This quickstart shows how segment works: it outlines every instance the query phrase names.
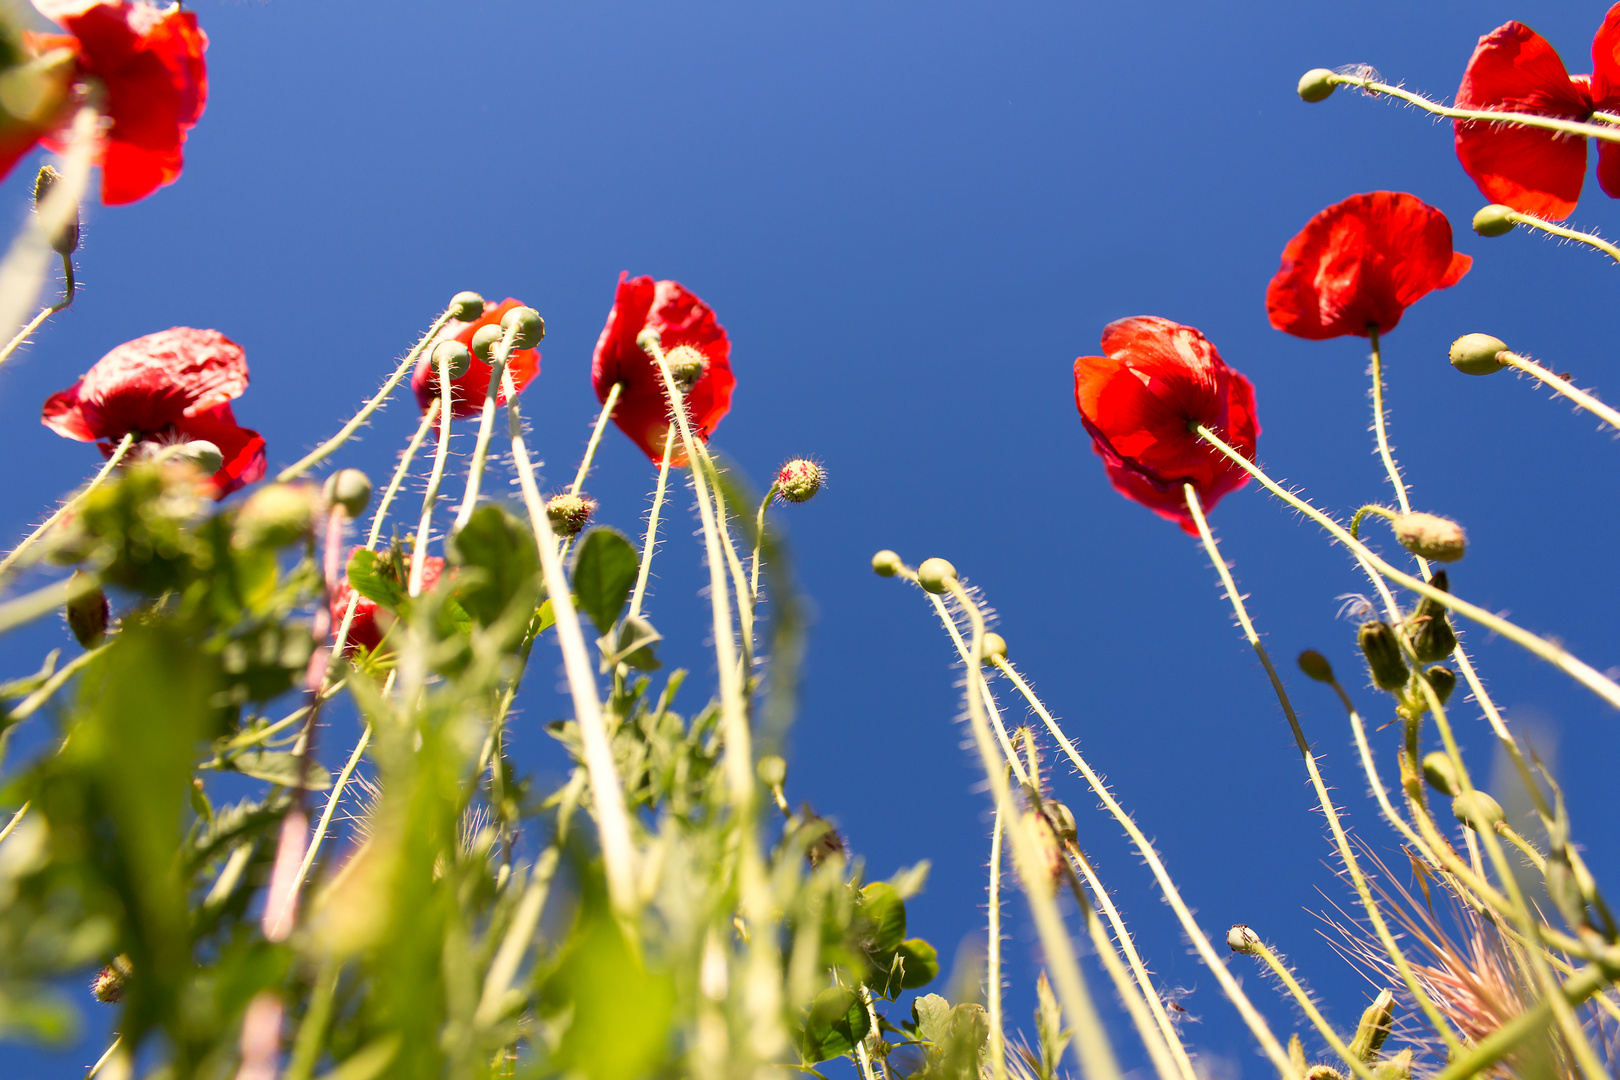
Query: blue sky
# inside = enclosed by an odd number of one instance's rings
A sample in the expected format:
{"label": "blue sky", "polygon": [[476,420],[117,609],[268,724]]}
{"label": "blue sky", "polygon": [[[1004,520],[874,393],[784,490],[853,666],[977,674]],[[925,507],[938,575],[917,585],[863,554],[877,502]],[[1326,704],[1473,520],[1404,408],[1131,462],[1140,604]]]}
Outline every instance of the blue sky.
{"label": "blue sky", "polygon": [[[347,418],[453,292],[522,298],[548,319],[541,375],[524,399],[553,482],[571,476],[595,412],[588,361],[621,270],[680,280],[712,304],[731,333],[738,393],[714,443],[760,484],[782,460],[807,453],[826,463],[831,482],[815,502],[780,512],[816,613],[788,791],[836,819],[875,877],[927,857],[935,871],[910,920],[947,955],[983,925],[988,806],[958,720],[960,671],[921,594],[867,570],[875,549],[948,557],[997,609],[1014,657],[1159,847],[1210,932],[1247,921],[1292,958],[1339,1024],[1350,1027],[1372,991],[1327,945],[1316,913],[1347,900],[1286,725],[1195,541],[1111,491],[1073,408],[1070,367],[1113,318],[1150,313],[1198,326],[1257,387],[1262,463],[1340,514],[1390,494],[1373,451],[1362,341],[1300,342],[1268,328],[1263,294],[1284,243],[1315,211],[1356,191],[1406,189],[1448,213],[1475,267],[1462,284],[1421,301],[1385,340],[1393,436],[1420,506],[1465,523],[1472,549],[1450,575],[1456,592],[1565,643],[1600,670],[1620,663],[1613,608],[1620,445],[1524,380],[1458,376],[1444,360],[1451,338],[1484,330],[1605,392],[1618,268],[1596,254],[1520,234],[1484,241],[1466,228],[1483,199],[1455,162],[1449,129],[1416,112],[1343,92],[1309,107],[1292,90],[1306,68],[1365,62],[1414,89],[1449,96],[1478,35],[1525,16],[1582,72],[1602,5],[1368,1],[1356,4],[560,3],[202,2],[212,92],[179,183],[133,207],[87,211],[80,299],[0,372],[0,450],[12,464],[0,530],[16,536],[100,459],[38,425],[39,405],[117,343],[176,324],[218,328],[245,346],[254,380],[236,415],[268,436],[272,467],[293,461]],[[1394,840],[1372,814],[1342,715],[1328,691],[1292,673],[1291,656],[1313,646],[1334,660],[1372,724],[1389,719],[1386,701],[1364,685],[1338,596],[1366,589],[1342,551],[1252,486],[1228,497],[1212,520],[1358,834],[1393,858]],[[1600,882],[1620,874],[1612,783],[1620,717],[1508,643],[1467,635],[1499,703],[1553,755]],[[1057,788],[1164,984],[1189,988],[1190,1039],[1226,1076],[1267,1071],[1114,826],[1060,767]],[[648,607],[680,661],[706,676],[704,574],[690,516],[678,517]],[[653,470],[613,432],[591,485],[606,521],[636,533]],[[546,677],[530,679],[511,743],[539,771],[559,767],[541,725],[567,708]],[[1009,904],[1010,1016],[1028,1031],[1037,946],[1021,898]],[[402,394],[344,460],[383,477],[417,413]],[[104,1015],[88,1014],[86,1039],[64,1054],[5,1050],[28,1075],[74,1077],[103,1047]],[[1276,1027],[1323,1048],[1242,957],[1236,966]],[[51,628],[0,649],[9,671],[30,670],[63,633]],[[1620,233],[1618,209],[1590,182],[1575,223]],[[1466,702],[1456,715],[1479,774],[1489,774],[1489,732]],[[0,187],[0,220],[26,214],[27,165]],[[339,718],[325,744],[341,753],[357,732]],[[1134,1066],[1142,1054],[1121,1020],[1118,1050]]]}

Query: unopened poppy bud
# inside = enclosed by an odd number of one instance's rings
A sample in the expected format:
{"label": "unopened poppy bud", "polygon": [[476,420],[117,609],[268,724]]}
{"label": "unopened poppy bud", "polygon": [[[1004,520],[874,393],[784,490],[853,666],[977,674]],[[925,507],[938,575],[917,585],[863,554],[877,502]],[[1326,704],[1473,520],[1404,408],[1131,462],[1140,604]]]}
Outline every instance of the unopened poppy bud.
{"label": "unopened poppy bud", "polygon": [[805,855],[812,868],[816,868],[834,857],[842,859],[847,849],[843,839],[831,822],[805,807],[803,827],[807,838]]}
{"label": "unopened poppy bud", "polygon": [[1506,366],[1497,359],[1508,347],[1499,339],[1489,335],[1478,333],[1471,333],[1456,339],[1450,347],[1449,360],[1457,370],[1470,375],[1481,376],[1492,374]]}
{"label": "unopened poppy bud", "polygon": [[1065,842],[1071,842],[1077,840],[1077,824],[1072,812],[1065,804],[1048,798],[1044,803],[1044,808],[1059,839]]}
{"label": "unopened poppy bud", "polygon": [[1424,756],[1421,763],[1425,781],[1436,791],[1454,799],[1462,790],[1455,766],[1449,755],[1442,751],[1434,751]]}
{"label": "unopened poppy bud", "polygon": [[356,519],[363,513],[369,504],[372,492],[372,485],[368,476],[359,469],[347,468],[335,473],[327,479],[323,489],[323,495],[328,506],[341,506],[349,518]]}
{"label": "unopened poppy bud", "polygon": [[1232,952],[1252,955],[1257,951],[1261,944],[1259,937],[1250,927],[1244,924],[1235,924],[1230,928],[1226,937],[1226,941]]}
{"label": "unopened poppy bud", "polygon": [[121,954],[94,976],[89,986],[95,998],[102,1003],[113,1004],[121,1000],[132,972],[132,966],[128,957]]}
{"label": "unopened poppy bud", "polygon": [[1445,705],[1455,688],[1457,681],[1457,674],[1447,667],[1437,665],[1425,669],[1425,674],[1441,705]]}
{"label": "unopened poppy bud", "polygon": [[756,766],[757,775],[763,784],[772,789],[780,788],[785,782],[787,766],[784,759],[778,755],[767,755],[760,758]]}
{"label": "unopened poppy bud", "polygon": [[995,659],[1005,659],[1007,654],[1007,647],[1005,639],[997,633],[987,632],[984,636],[982,648],[983,654],[983,662],[985,666],[993,666]]}
{"label": "unopened poppy bud", "polygon": [[436,376],[447,365],[450,379],[455,381],[467,372],[470,367],[472,355],[467,346],[457,340],[445,340],[435,346],[432,356],[433,370]]}
{"label": "unopened poppy bud", "polygon": [[1499,803],[1485,792],[1474,790],[1459,795],[1453,800],[1452,809],[1457,820],[1477,832],[1494,831],[1497,826],[1505,822],[1505,814]]}
{"label": "unopened poppy bud", "polygon": [[1414,1050],[1407,1048],[1386,1059],[1371,1065],[1372,1072],[1375,1080],[1411,1080],[1413,1072]]}
{"label": "unopened poppy bud", "polygon": [[1455,561],[1463,557],[1466,547],[1466,535],[1461,526],[1449,519],[1422,512],[1399,514],[1391,523],[1398,542],[1409,551],[1426,559],[1445,562]]}
{"label": "unopened poppy bud", "polygon": [[1313,680],[1325,683],[1331,683],[1335,681],[1334,674],[1329,662],[1324,655],[1313,649],[1307,649],[1299,654],[1297,661],[1300,670]]}
{"label": "unopened poppy bud", "polygon": [[315,493],[311,485],[296,483],[281,483],[261,488],[243,503],[237,515],[232,537],[234,544],[239,547],[280,548],[303,538],[311,531],[317,509]]}
{"label": "unopened poppy bud", "polygon": [[1358,631],[1358,642],[1364,654],[1375,685],[1387,691],[1395,691],[1403,688],[1407,680],[1407,667],[1394,632],[1389,625],[1379,620],[1371,620],[1362,624]]}
{"label": "unopened poppy bud", "polygon": [[1323,1064],[1311,1065],[1305,1072],[1303,1080],[1348,1080],[1344,1073],[1330,1065]]}
{"label": "unopened poppy bud", "polygon": [[683,391],[690,390],[702,377],[707,365],[706,359],[700,351],[690,346],[681,345],[671,349],[666,355],[665,359],[670,371],[671,377]]}
{"label": "unopened poppy bud", "polygon": [[485,363],[492,363],[493,352],[505,335],[504,329],[496,325],[485,325],[477,330],[472,337],[470,350],[472,354]]}
{"label": "unopened poppy bud", "polygon": [[885,549],[875,554],[872,558],[871,563],[873,571],[881,577],[892,577],[899,573],[904,564],[897,553],[891,550]]}
{"label": "unopened poppy bud", "polygon": [[825,479],[821,466],[810,460],[801,458],[789,461],[780,468],[776,481],[778,493],[785,501],[803,504],[818,493]]}
{"label": "unopened poppy bud", "polygon": [[1490,204],[1477,211],[1473,219],[1472,226],[1477,234],[1486,237],[1494,237],[1504,235],[1514,229],[1517,223],[1512,208],[1499,204]]}
{"label": "unopened poppy bud", "polygon": [[636,338],[637,345],[645,351],[650,352],[657,348],[661,345],[661,336],[658,331],[650,327],[644,327],[638,334]]}
{"label": "unopened poppy bud", "polygon": [[1386,989],[1380,992],[1362,1014],[1358,1027],[1349,1047],[1352,1057],[1367,1062],[1375,1059],[1391,1033],[1394,1010],[1394,998],[1392,992]]}
{"label": "unopened poppy bud", "polygon": [[[1418,603],[1405,625],[1412,651],[1418,660],[1428,663],[1445,659],[1456,649],[1457,640],[1448,619],[1445,606],[1426,597]],[[1445,570],[1440,570],[1431,577],[1429,584],[1444,592],[1449,592],[1449,580]]]}
{"label": "unopened poppy bud", "polygon": [[[78,247],[80,239],[80,227],[78,211],[75,206],[70,220],[48,238],[53,250],[65,257],[72,254]],[[61,178],[57,170],[51,166],[45,165],[39,171],[34,189],[34,201],[36,213],[52,188]]]}
{"label": "unopened poppy bud", "polygon": [[551,498],[546,505],[546,512],[554,533],[566,538],[576,536],[585,528],[597,508],[597,500],[568,493],[562,493]]}
{"label": "unopened poppy bud", "polygon": [[172,447],[171,460],[189,463],[200,473],[206,476],[213,476],[223,465],[223,456],[217,445],[207,440],[192,440]]}
{"label": "unopened poppy bud", "polygon": [[[1030,811],[1023,816],[1021,826],[1035,845],[1038,860],[1037,870],[1045,875],[1042,884],[1053,889],[1063,881],[1068,864],[1061,844],[1053,827],[1044,814]],[[1030,883],[1025,880],[1026,888]]]}
{"label": "unopened poppy bud", "polygon": [[479,294],[472,291],[462,291],[453,296],[450,303],[451,318],[464,322],[471,322],[477,320],[484,312],[484,298]]}
{"label": "unopened poppy bud", "polygon": [[[101,644],[110,621],[110,605],[104,592],[98,587],[68,602],[65,609],[66,621],[76,641],[85,649]],[[77,581],[89,577],[83,571],[75,571],[71,580]]]}
{"label": "unopened poppy bud", "polygon": [[937,594],[947,592],[949,581],[954,581],[958,576],[954,565],[944,559],[935,557],[924,560],[918,569],[918,582],[926,591]]}
{"label": "unopened poppy bud", "polygon": [[503,329],[513,332],[513,349],[530,349],[536,347],[545,338],[545,326],[543,318],[530,307],[520,306],[510,310],[503,316],[500,324]]}
{"label": "unopened poppy bud", "polygon": [[1326,68],[1317,68],[1306,72],[1299,80],[1297,91],[1300,98],[1309,103],[1316,103],[1324,100],[1331,95],[1336,87],[1335,73]]}

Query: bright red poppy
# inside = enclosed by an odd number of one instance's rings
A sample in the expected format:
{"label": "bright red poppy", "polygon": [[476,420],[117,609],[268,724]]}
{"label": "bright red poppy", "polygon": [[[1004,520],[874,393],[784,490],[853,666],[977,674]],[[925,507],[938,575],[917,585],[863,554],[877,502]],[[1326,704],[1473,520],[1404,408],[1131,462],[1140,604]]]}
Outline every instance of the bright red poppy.
{"label": "bright red poppy", "polygon": [[1268,314],[1273,328],[1315,341],[1345,335],[1369,336],[1372,327],[1382,334],[1396,327],[1405,309],[1430,292],[1455,285],[1471,268],[1472,257],[1452,251],[1452,228],[1444,214],[1408,193],[1380,191],[1352,196],[1318,213],[1285,247],[1280,268],[1266,291]]}
{"label": "bright red poppy", "polygon": [[[195,14],[176,5],[161,9],[141,0],[36,0],[33,6],[72,35],[26,34],[26,44],[37,55],[62,46],[73,49],[81,82],[102,87],[101,110],[111,122],[98,156],[102,171],[102,200],[108,206],[133,202],[178,179],[183,168],[182,144],[204,110],[207,95],[206,36],[198,27]],[[44,140],[55,148],[57,142],[49,136]]]}
{"label": "bright red poppy", "polygon": [[[1544,38],[1520,22],[1509,22],[1481,38],[1467,66],[1457,94],[1458,108],[1528,113],[1584,122],[1592,119],[1594,112],[1620,110],[1620,3],[1612,6],[1592,42],[1592,74],[1570,76],[1560,56]],[[1561,220],[1574,211],[1584,182],[1587,157],[1587,139],[1541,129],[1476,121],[1456,121],[1455,143],[1459,161],[1487,199],[1549,220]],[[1599,141],[1598,179],[1609,196],[1620,198],[1620,144]]]}
{"label": "bright red poppy", "polygon": [[[461,418],[479,415],[486,397],[492,368],[474,355],[466,372],[452,380],[452,415]],[[470,322],[450,320],[434,341],[434,346],[443,341],[455,340],[470,348],[473,336],[485,325],[498,325],[509,310],[524,306],[519,300],[508,298],[498,304],[486,300],[483,315]],[[424,412],[438,395],[438,373],[432,361],[433,347],[424,350],[412,377],[411,384],[419,405]],[[513,350],[508,359],[508,367],[519,394],[539,374],[541,356],[537,349]],[[504,389],[497,389],[497,403],[505,404]]]}
{"label": "bright red poppy", "polygon": [[[392,626],[393,616],[386,612],[379,613],[378,604],[372,600],[360,595],[346,641],[345,654],[352,654],[358,645],[374,651],[379,645],[386,631]],[[354,592],[346,575],[330,593],[331,632],[335,641],[349,601]],[[437,585],[446,564],[443,558],[428,555],[424,560],[422,589],[425,593]],[[365,549],[356,546],[350,553],[358,552]]]}
{"label": "bright red poppy", "polygon": [[[593,354],[592,383],[599,400],[604,403],[614,383],[624,384],[612,418],[617,425],[654,463],[661,463],[673,412],[658,366],[635,341],[644,328],[658,330],[665,353],[683,345],[696,349],[705,359],[703,372],[685,395],[694,434],[706,441],[729,410],[736,381],[729,363],[730,341],[711,308],[676,281],[655,281],[649,275],[631,279],[622,272],[613,306]],[[684,464],[678,437],[672,463]]]}
{"label": "bright red poppy", "polygon": [[1116,490],[1196,535],[1196,528],[1187,509],[1183,484],[1192,483],[1206,512],[1249,479],[1247,473],[1191,432],[1193,423],[1205,425],[1248,458],[1253,459],[1259,432],[1251,383],[1229,367],[1199,330],[1161,318],[1144,316],[1118,320],[1105,327],[1100,344],[1104,355],[1083,357],[1075,361],[1075,399],[1082,420]]}
{"label": "bright red poppy", "polygon": [[220,450],[224,463],[211,479],[217,499],[263,477],[266,468],[265,441],[257,432],[238,426],[229,402],[242,394],[250,380],[243,349],[218,331],[176,327],[126,342],[104,356],[70,388],[46,400],[42,423],[63,436],[80,441],[99,441],[103,455],[111,456],[114,444],[130,433],[140,442],[159,445],[201,440],[213,443]]}

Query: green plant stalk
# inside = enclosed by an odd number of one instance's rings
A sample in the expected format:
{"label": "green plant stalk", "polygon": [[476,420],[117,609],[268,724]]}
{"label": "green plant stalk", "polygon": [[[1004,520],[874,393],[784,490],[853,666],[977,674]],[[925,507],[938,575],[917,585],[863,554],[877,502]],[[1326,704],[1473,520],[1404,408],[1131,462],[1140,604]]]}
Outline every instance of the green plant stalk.
{"label": "green plant stalk", "polygon": [[1018,817],[981,698],[973,684],[985,685],[983,670],[985,625],[983,614],[959,581],[951,577],[946,585],[970,617],[973,634],[969,647],[966,697],[971,727],[998,811],[1014,822],[1011,830],[1014,866],[1019,874],[1061,1001],[1076,1034],[1073,1042],[1077,1060],[1087,1080],[1121,1080],[1119,1066],[1082,976],[1072,942],[1068,936],[1034,842]]}
{"label": "green plant stalk", "polygon": [[668,429],[653,502],[650,511],[635,585],[629,610],[629,617],[636,617],[640,615],[649,579],[651,561],[657,545],[660,515],[667,491],[670,467],[676,433],[673,426]]}
{"label": "green plant stalk", "polygon": [[1598,992],[1609,980],[1607,975],[1596,967],[1588,967],[1560,986],[1557,993],[1542,997],[1529,1009],[1510,1020],[1455,1058],[1436,1076],[1434,1080],[1464,1080],[1481,1075],[1513,1051],[1519,1044],[1546,1026],[1549,1014],[1555,1009],[1551,998],[1557,998],[1567,1008],[1582,1003]]}
{"label": "green plant stalk", "polygon": [[4,841],[16,828],[31,807],[31,799],[23,803],[8,821],[4,828],[0,830],[0,842]]}
{"label": "green plant stalk", "polygon": [[84,1080],[94,1080],[121,1045],[121,1035],[117,1035],[107,1049],[87,1072]]}
{"label": "green plant stalk", "polygon": [[61,259],[64,273],[64,289],[62,298],[54,304],[43,307],[30,321],[26,323],[0,351],[0,365],[9,359],[26,340],[52,315],[70,306],[74,298],[76,287],[75,275],[71,255],[63,255]]}
{"label": "green plant stalk", "polygon": [[10,711],[8,720],[12,723],[17,723],[27,718],[54,695],[68,679],[86,666],[107,647],[110,642],[104,643],[86,651],[55,672],[48,680]]}
{"label": "green plant stalk", "polygon": [[1366,1063],[1350,1051],[1349,1047],[1322,1015],[1310,996],[1299,983],[1287,966],[1256,936],[1256,941],[1252,948],[1254,955],[1258,956],[1284,985],[1297,1004],[1335,1052],[1361,1080],[1379,1080]]}
{"label": "green plant stalk", "polygon": [[0,604],[0,635],[46,615],[92,592],[100,586],[94,575],[86,574],[59,580],[34,591]]}
{"label": "green plant stalk", "polygon": [[1396,493],[1397,501],[1403,514],[1410,512],[1407,489],[1392,455],[1387,434],[1380,344],[1377,327],[1373,325],[1368,328],[1371,351],[1370,368],[1376,440],[1380,456]]}
{"label": "green plant stalk", "polygon": [[[61,155],[60,177],[19,232],[0,263],[0,326],[22,326],[43,285],[47,266],[57,255],[50,246],[50,239],[71,221],[76,220],[99,143],[99,130],[102,119],[98,103],[106,94],[97,86],[91,86],[89,99],[75,111]],[[23,338],[17,338],[7,347],[13,351]],[[37,315],[32,323],[35,327],[44,320]]]}
{"label": "green plant stalk", "polygon": [[331,1021],[338,980],[340,972],[332,961],[326,960],[315,978],[308,1006],[295,1038],[293,1048],[283,1080],[309,1080],[319,1059],[327,1029]]}
{"label": "green plant stalk", "polygon": [[306,881],[344,791],[369,742],[373,730],[368,722],[363,729],[362,733],[333,786],[314,833],[308,845],[297,875],[298,882]]}
{"label": "green plant stalk", "polygon": [[1001,902],[1002,847],[1005,824],[1002,809],[998,803],[994,813],[988,884],[988,927],[986,961],[987,980],[986,985],[990,1035],[988,1052],[994,1080],[1007,1080],[1005,1021],[1003,1013],[1003,996]]}
{"label": "green plant stalk", "polygon": [[1384,816],[1400,833],[1429,866],[1438,872],[1444,872],[1438,859],[1428,845],[1398,812],[1390,801],[1387,790],[1378,773],[1362,719],[1343,687],[1335,680],[1330,684],[1338,695],[1350,721],[1360,760],[1372,790]]}
{"label": "green plant stalk", "polygon": [[1443,1013],[1424,990],[1389,927],[1361,869],[1286,691],[1255,629],[1226,563],[1210,530],[1195,488],[1189,482],[1183,489],[1187,507],[1193,517],[1205,550],[1218,572],[1222,585],[1247,641],[1264,668],[1304,761],[1310,781],[1329,826],[1335,846],[1380,943],[1396,966],[1409,993],[1425,1014],[1450,1051],[1454,1053],[1463,1045]]}
{"label": "green plant stalk", "polygon": [[[1028,783],[1030,778],[1008,735],[1000,712],[986,681],[980,679],[981,699],[992,722],[997,739],[1008,762],[1020,784]],[[971,653],[969,645],[963,638],[944,601],[938,595],[926,592],[942,624],[951,638],[963,663],[968,663]],[[908,570],[902,575],[915,584],[916,578],[915,573]]]}
{"label": "green plant stalk", "polygon": [[1620,262],[1620,249],[1593,233],[1585,232],[1557,224],[1527,213],[1511,210],[1503,217],[1517,224],[1522,224],[1558,237],[1587,245],[1605,254],[1616,262]]}
{"label": "green plant stalk", "polygon": [[1373,80],[1335,72],[1328,81],[1338,85],[1353,86],[1373,94],[1385,94],[1407,102],[1435,115],[1454,120],[1477,121],[1537,128],[1612,142],[1620,142],[1620,129],[1599,124],[1585,123],[1532,114],[1490,110],[1470,110],[1443,106],[1424,97],[1401,88]]}
{"label": "green plant stalk", "polygon": [[760,562],[760,553],[764,534],[766,510],[779,490],[779,484],[774,480],[761,502],[756,516],[755,541],[751,561],[750,586],[750,606],[757,606],[759,590]]}
{"label": "green plant stalk", "polygon": [[[741,654],[738,660],[738,684],[746,688],[754,666],[754,611],[747,579],[728,525],[731,514],[719,478],[719,469],[702,440],[696,440],[697,451],[710,482],[721,546],[736,598]],[[741,692],[746,697],[746,689]]]}
{"label": "green plant stalk", "polygon": [[276,482],[285,482],[298,478],[323,461],[348,441],[373,413],[383,405],[415,365],[424,349],[434,341],[453,315],[453,309],[447,308],[413,347],[377,393],[332,437],[297,462],[282,470],[276,477]]}
{"label": "green plant stalk", "polygon": [[484,474],[488,448],[493,431],[497,401],[503,385],[503,379],[517,331],[515,325],[506,329],[492,355],[489,379],[483,404],[473,454],[470,462],[463,498],[452,527],[452,533],[458,531],[466,525],[476,507]]}
{"label": "green plant stalk", "polygon": [[47,520],[37,527],[14,549],[0,562],[0,575],[4,575],[29,548],[67,515],[78,510],[89,496],[105,481],[122,461],[134,443],[134,433],[129,433],[122,438],[104,465],[82,490],[63,503]]}
{"label": "green plant stalk", "polygon": [[1530,375],[1589,412],[1597,416],[1614,429],[1620,432],[1620,412],[1602,402],[1594,396],[1576,387],[1568,380],[1557,375],[1526,357],[1509,351],[1498,353],[1498,361]]}
{"label": "green plant stalk", "polygon": [[498,1019],[508,992],[534,936],[546,902],[561,852],[556,843],[541,852],[511,922],[489,967],[475,1015],[475,1023],[481,1027],[489,1027]]}
{"label": "green plant stalk", "polygon": [[408,582],[408,595],[414,598],[421,594],[425,570],[426,554],[433,516],[445,469],[451,435],[452,409],[444,394],[453,392],[449,371],[449,362],[447,358],[439,363],[440,408],[438,437],[433,464],[427,488],[424,494],[422,509],[413,545]]}
{"label": "green plant stalk", "polygon": [[615,383],[610,389],[607,397],[603,403],[575,478],[569,490],[570,494],[579,496],[588,475],[607,423],[611,417],[623,389],[624,383]]}

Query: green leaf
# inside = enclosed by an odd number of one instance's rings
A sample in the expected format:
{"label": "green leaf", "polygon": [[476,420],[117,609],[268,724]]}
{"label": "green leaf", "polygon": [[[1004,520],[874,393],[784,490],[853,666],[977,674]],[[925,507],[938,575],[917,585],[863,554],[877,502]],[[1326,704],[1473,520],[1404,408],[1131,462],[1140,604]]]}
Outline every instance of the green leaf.
{"label": "green leaf", "polygon": [[396,610],[408,597],[408,591],[400,573],[400,568],[390,556],[362,549],[354,551],[349,560],[347,570],[350,586],[359,594],[390,610]]}
{"label": "green leaf", "polygon": [[632,618],[628,617],[619,624],[616,631],[604,635],[596,641],[602,654],[602,671],[612,671],[621,661],[641,670],[656,670],[662,666],[655,654],[655,646],[663,639],[649,621],[639,616]]}
{"label": "green leaf", "polygon": [[938,994],[919,995],[913,1002],[912,1009],[918,1032],[926,1042],[938,1045],[945,1041],[950,1018],[951,1008],[947,1000]]}
{"label": "green leaf", "polygon": [[898,949],[897,954],[903,964],[903,972],[900,982],[900,989],[914,989],[925,985],[938,976],[940,969],[937,950],[924,939],[914,938],[904,941]]}
{"label": "green leaf", "polygon": [[302,766],[298,757],[292,753],[269,751],[250,751],[226,760],[221,767],[241,774],[287,787],[302,788],[313,791],[324,790],[331,786],[331,777],[326,769],[313,760]]}
{"label": "green leaf", "polygon": [[592,1080],[634,1080],[654,1073],[670,1050],[668,1032],[675,1005],[675,989],[669,976],[648,971],[630,950],[616,921],[606,910],[604,899],[597,895],[597,902],[575,935],[566,957],[546,982],[544,997],[551,1002],[572,1005],[572,1019],[548,1067],[560,1073],[577,1072]]}
{"label": "green leaf", "polygon": [[899,947],[905,938],[906,924],[905,905],[898,891],[889,883],[875,882],[861,890],[859,905],[862,921],[862,935],[866,949],[873,955],[891,953]]}
{"label": "green leaf", "polygon": [[870,1019],[859,997],[853,990],[843,987],[831,987],[818,994],[810,1007],[800,1039],[800,1052],[806,1064],[814,1064],[851,1052],[870,1031]]}
{"label": "green leaf", "polygon": [[580,606],[592,619],[601,634],[607,634],[618,618],[637,576],[638,560],[636,549],[622,534],[610,528],[600,527],[588,532],[581,543],[574,567],[573,584]]}
{"label": "green leaf", "polygon": [[532,609],[539,592],[539,564],[534,538],[527,525],[498,504],[484,504],[477,508],[447,546],[451,561],[464,570],[457,579],[456,596],[472,619],[485,626],[494,623],[511,604],[520,604],[526,609]]}

